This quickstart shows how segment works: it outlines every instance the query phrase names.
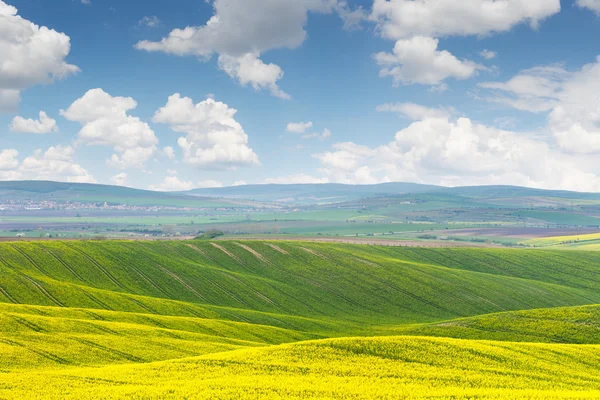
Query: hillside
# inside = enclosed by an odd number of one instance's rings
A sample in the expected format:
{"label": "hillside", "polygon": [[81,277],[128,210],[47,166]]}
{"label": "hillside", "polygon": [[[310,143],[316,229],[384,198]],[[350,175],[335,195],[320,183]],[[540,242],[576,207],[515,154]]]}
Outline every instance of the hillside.
{"label": "hillside", "polygon": [[142,190],[119,186],[78,183],[68,183],[45,181],[0,181],[0,195],[3,200],[32,200],[36,201],[45,200],[65,201],[87,203],[108,203],[144,206],[200,207],[218,207],[236,204],[235,202],[203,198],[181,194],[156,192],[147,190]]}
{"label": "hillside", "polygon": [[600,387],[594,371],[600,366],[598,307],[600,303],[600,254],[593,252],[534,250],[389,247],[324,243],[252,241],[195,241],[163,242],[123,241],[18,242],[0,243],[0,374],[0,398],[95,398],[97,392],[108,398],[231,398],[281,397],[290,398],[384,398],[400,391],[412,398],[434,394],[440,397],[519,398],[544,398],[553,392],[557,398],[598,396]]}

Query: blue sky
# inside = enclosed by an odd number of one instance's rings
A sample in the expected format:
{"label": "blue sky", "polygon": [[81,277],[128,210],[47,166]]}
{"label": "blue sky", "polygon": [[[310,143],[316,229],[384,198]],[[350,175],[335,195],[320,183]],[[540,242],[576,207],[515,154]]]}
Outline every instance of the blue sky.
{"label": "blue sky", "polygon": [[[467,0],[458,5],[449,0],[283,0],[268,2],[260,0],[178,0],[176,6],[161,1],[67,0],[0,0],[0,50],[0,94],[0,179],[44,179],[97,182],[163,190],[251,183],[341,182],[346,183],[409,181],[446,185],[509,184],[600,192],[600,171],[597,161],[600,150],[600,48],[595,44],[600,33],[599,0]],[[305,122],[305,130],[289,125]]]}

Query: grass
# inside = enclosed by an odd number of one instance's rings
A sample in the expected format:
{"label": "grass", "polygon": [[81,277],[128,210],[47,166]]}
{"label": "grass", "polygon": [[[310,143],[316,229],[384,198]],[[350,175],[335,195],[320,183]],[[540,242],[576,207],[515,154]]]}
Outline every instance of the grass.
{"label": "grass", "polygon": [[600,364],[600,253],[550,250],[438,248],[414,248],[322,243],[224,240],[159,242],[119,241],[27,242],[0,243],[0,399],[47,398],[135,398],[139,399],[224,398],[532,398],[599,398],[600,382],[595,373]]}

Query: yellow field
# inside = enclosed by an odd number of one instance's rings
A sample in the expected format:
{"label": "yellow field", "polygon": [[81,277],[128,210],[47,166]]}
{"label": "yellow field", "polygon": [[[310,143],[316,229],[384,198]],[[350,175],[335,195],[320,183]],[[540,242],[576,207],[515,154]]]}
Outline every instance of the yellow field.
{"label": "yellow field", "polygon": [[522,242],[523,245],[541,247],[561,245],[582,244],[588,242],[600,241],[600,233],[595,233],[593,234],[572,235],[568,236],[557,236],[553,237],[539,238],[527,240]]}
{"label": "yellow field", "polygon": [[600,365],[600,346],[535,344],[406,337],[364,338],[333,339],[234,351],[192,358],[141,365],[129,365],[98,368],[71,369],[9,373],[0,373],[0,399],[42,398],[49,399],[75,398],[80,399],[104,398],[109,399],[381,399],[549,399],[600,398],[600,378],[597,372]]}

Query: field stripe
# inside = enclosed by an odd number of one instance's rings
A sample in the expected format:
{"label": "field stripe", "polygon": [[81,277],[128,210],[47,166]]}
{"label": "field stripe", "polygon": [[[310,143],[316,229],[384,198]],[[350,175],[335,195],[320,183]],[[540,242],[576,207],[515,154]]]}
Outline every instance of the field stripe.
{"label": "field stripe", "polygon": [[123,285],[104,267],[100,264],[94,259],[82,250],[76,248],[65,243],[65,245],[75,251],[76,251],[82,255],[87,259],[99,269],[100,269],[107,278],[117,286],[122,289],[129,292],[131,291]]}
{"label": "field stripe", "polygon": [[31,265],[36,269],[44,275],[50,278],[52,277],[42,268],[24,251],[17,246],[16,246],[12,244],[9,246],[12,248],[20,254],[27,260],[28,260]]}
{"label": "field stripe", "polygon": [[289,256],[290,254],[285,250],[279,247],[274,244],[270,243],[264,243],[268,246],[272,248],[282,254],[287,255]]}
{"label": "field stripe", "polygon": [[227,255],[236,261],[241,265],[245,265],[239,258],[225,248],[215,243],[211,242],[211,245],[220,250]]}
{"label": "field stripe", "polygon": [[5,296],[8,300],[15,304],[20,304],[15,298],[11,296],[7,290],[2,287],[0,287],[0,293]]}
{"label": "field stripe", "polygon": [[207,299],[185,281],[173,272],[162,266],[157,264],[157,267],[177,281],[202,300],[207,302]]}
{"label": "field stripe", "polygon": [[57,299],[51,294],[40,284],[32,278],[22,273],[21,272],[21,276],[28,281],[34,286],[36,287],[39,292],[40,292],[47,298],[56,305],[60,307],[65,307],[64,304]]}
{"label": "field stripe", "polygon": [[53,252],[48,249],[48,248],[44,247],[43,250],[58,262],[62,265],[76,277],[76,278],[85,283],[87,283],[87,281],[72,268],[63,260],[59,257]]}
{"label": "field stripe", "polygon": [[260,261],[272,266],[273,264],[261,254],[257,251],[244,244],[235,242],[235,244],[240,247],[251,253],[253,255]]}

